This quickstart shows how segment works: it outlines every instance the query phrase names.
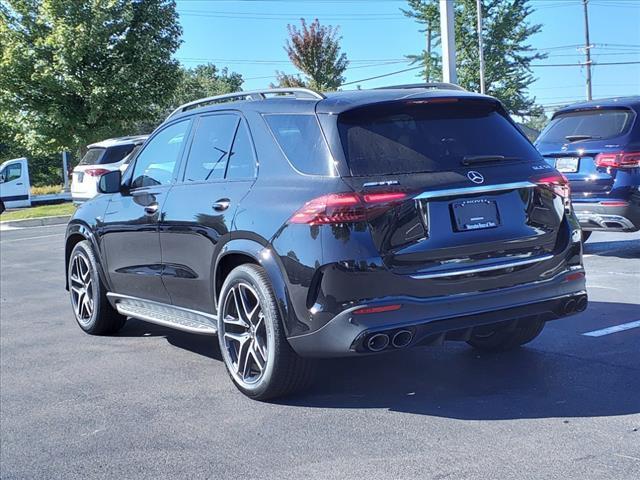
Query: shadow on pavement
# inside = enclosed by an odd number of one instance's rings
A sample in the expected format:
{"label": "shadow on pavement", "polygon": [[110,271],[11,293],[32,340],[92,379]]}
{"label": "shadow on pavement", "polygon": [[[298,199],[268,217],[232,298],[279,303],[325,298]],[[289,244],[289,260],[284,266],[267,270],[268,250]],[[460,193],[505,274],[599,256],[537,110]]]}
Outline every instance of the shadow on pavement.
{"label": "shadow on pavement", "polygon": [[135,319],[129,318],[123,328],[118,332],[117,336],[124,337],[142,337],[146,336],[157,337],[165,337],[168,342],[172,345],[206,357],[221,361],[222,359],[218,345],[217,337],[213,336],[193,334],[153,324]]}
{"label": "shadow on pavement", "polygon": [[[589,417],[634,414],[640,412],[640,401],[635,393],[640,385],[640,350],[631,348],[631,355],[637,356],[637,362],[626,363],[639,368],[613,364],[588,355],[592,346],[581,342],[592,342],[596,348],[615,348],[612,344],[580,336],[578,332],[563,345],[561,338],[552,338],[552,328],[528,346],[508,352],[491,354],[477,351],[463,343],[450,342],[440,347],[419,347],[382,355],[318,361],[318,377],[308,391],[274,402],[281,405],[323,408],[382,408],[394,411],[467,420],[567,417]],[[220,361],[221,357],[216,337],[185,333],[131,319],[118,335],[127,337],[164,336],[171,345]],[[613,308],[619,305],[593,301],[585,314]],[[633,306],[619,304],[626,311]],[[634,341],[635,336],[626,341]]]}
{"label": "shadow on pavement", "polygon": [[594,255],[621,258],[640,258],[640,239],[631,239],[629,240],[623,240],[607,242],[586,242],[584,246],[584,253]]}

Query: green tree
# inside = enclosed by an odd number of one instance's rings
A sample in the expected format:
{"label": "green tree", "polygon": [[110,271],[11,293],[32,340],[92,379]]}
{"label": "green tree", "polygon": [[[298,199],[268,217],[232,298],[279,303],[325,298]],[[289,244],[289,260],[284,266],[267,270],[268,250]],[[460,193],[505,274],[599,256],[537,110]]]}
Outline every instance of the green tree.
{"label": "green tree", "polygon": [[[527,88],[535,80],[531,68],[532,61],[545,58],[546,54],[536,53],[528,43],[530,37],[541,30],[541,24],[530,24],[528,19],[533,10],[528,0],[483,0],[483,31],[486,92],[501,100],[512,114],[523,116],[538,115],[541,107],[535,105],[535,98],[528,97]],[[479,63],[476,0],[456,0],[455,5],[455,30],[457,57],[457,69],[458,83],[468,90],[479,91]],[[415,19],[433,32],[435,40],[439,42],[440,33],[438,0],[408,0],[409,9],[403,10],[406,15]],[[424,65],[424,53],[418,57]]]}
{"label": "green tree", "polygon": [[209,63],[190,68],[182,68],[178,71],[176,87],[163,103],[155,106],[154,111],[137,124],[133,130],[134,133],[149,133],[171,113],[174,109],[183,104],[199,99],[227,93],[240,91],[243,82],[242,75],[235,72],[231,72],[226,68],[219,69],[216,65]]}
{"label": "green tree", "polygon": [[343,74],[349,63],[345,54],[340,51],[340,39],[337,27],[321,25],[317,18],[309,25],[301,18],[301,29],[293,25],[288,25],[289,38],[284,48],[294,66],[300,70],[306,77],[303,81],[297,76],[283,74],[278,71],[278,78],[280,86],[297,86],[304,85],[317,90],[337,90],[344,81]]}
{"label": "green tree", "polygon": [[130,132],[131,126],[148,116],[174,92],[179,76],[179,66],[172,56],[179,46],[181,32],[173,0],[4,0],[0,9],[0,107],[2,117],[16,133],[13,138],[33,155],[50,155],[64,149],[76,152],[86,144],[112,136]]}

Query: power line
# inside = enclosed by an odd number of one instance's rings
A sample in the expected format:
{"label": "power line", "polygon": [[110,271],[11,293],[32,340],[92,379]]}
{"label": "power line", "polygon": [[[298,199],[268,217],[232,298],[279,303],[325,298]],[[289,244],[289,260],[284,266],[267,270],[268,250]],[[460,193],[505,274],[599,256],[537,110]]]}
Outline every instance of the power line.
{"label": "power line", "polygon": [[383,74],[354,81],[344,83],[340,86],[345,86],[354,84],[362,82],[386,77],[398,74],[424,68],[421,66],[416,66],[418,67],[413,67]]}
{"label": "power line", "polygon": [[[585,63],[566,63],[564,64],[535,64],[529,65],[532,67],[566,67],[585,66]],[[617,65],[621,65],[640,64],[640,61],[629,61],[625,62],[591,62],[591,66],[602,66]]]}

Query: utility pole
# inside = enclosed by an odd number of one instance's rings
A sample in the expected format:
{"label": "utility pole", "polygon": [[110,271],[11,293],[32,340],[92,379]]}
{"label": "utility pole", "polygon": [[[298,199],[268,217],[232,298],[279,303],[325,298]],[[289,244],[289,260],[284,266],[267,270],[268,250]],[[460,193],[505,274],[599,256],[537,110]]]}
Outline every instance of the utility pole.
{"label": "utility pole", "polygon": [[479,55],[480,77],[480,93],[485,95],[485,87],[484,64],[483,44],[482,21],[482,0],[477,0],[477,25],[478,37]]}
{"label": "utility pole", "polygon": [[441,34],[443,70],[443,81],[450,83],[457,83],[456,66],[456,52],[455,43],[454,20],[454,9],[453,0],[439,0],[440,12]]}
{"label": "utility pole", "polygon": [[69,191],[68,174],[68,162],[67,151],[63,149],[62,156],[63,169],[62,173],[64,189],[65,193]]}
{"label": "utility pole", "polygon": [[426,29],[426,46],[425,69],[425,82],[430,82],[430,63],[431,55],[432,33],[431,27],[429,24]]}
{"label": "utility pole", "polygon": [[591,67],[591,57],[590,53],[591,47],[589,36],[588,8],[588,0],[583,0],[584,17],[585,27],[585,35],[586,71],[586,90],[587,100],[592,100],[592,90]]}

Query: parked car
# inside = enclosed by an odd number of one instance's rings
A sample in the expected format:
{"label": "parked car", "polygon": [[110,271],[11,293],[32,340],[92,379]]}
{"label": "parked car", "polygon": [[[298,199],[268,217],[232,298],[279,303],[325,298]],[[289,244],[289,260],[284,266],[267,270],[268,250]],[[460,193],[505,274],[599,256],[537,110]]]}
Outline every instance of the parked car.
{"label": "parked car", "polygon": [[637,117],[640,113],[640,96],[577,103],[556,112],[547,126],[541,133],[535,145],[548,162],[568,178],[571,186],[573,207],[584,231],[585,240],[595,230],[632,232],[640,229],[640,121]]}
{"label": "parked car", "polygon": [[103,174],[118,169],[125,168],[134,150],[140,147],[148,137],[147,135],[122,137],[105,140],[88,146],[85,154],[73,171],[71,189],[73,202],[79,204],[92,198],[98,193],[96,188],[99,177]]}
{"label": "parked car", "polygon": [[0,166],[0,215],[7,208],[16,208],[29,206],[31,204],[30,193],[30,185],[29,178],[28,163],[26,158],[18,158],[4,161]]}
{"label": "parked car", "polygon": [[363,355],[458,339],[485,350],[510,349],[531,341],[541,332],[546,322],[584,310],[587,305],[579,226],[571,207],[566,179],[545,162],[495,98],[442,87],[420,87],[338,92],[324,95],[305,89],[282,89],[231,94],[193,102],[177,109],[151,136],[124,174],[118,170],[101,176],[98,197],[80,206],[68,226],[66,237],[67,284],[76,321],[89,334],[110,334],[120,330],[128,316],[191,332],[216,335],[231,379],[242,392],[255,399],[273,398],[303,387],[310,381],[314,358]]}

